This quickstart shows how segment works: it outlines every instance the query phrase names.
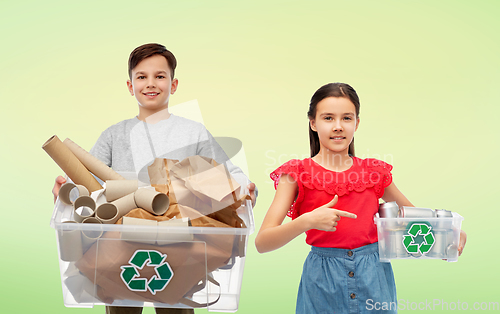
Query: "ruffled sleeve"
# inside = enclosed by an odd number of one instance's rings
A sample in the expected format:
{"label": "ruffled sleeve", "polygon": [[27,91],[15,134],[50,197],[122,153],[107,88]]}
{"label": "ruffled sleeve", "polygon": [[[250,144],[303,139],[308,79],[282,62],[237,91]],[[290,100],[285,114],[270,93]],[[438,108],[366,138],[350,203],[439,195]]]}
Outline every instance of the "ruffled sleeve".
{"label": "ruffled sleeve", "polygon": [[304,170],[301,161],[296,159],[294,159],[287,162],[275,170],[270,174],[270,178],[273,180],[275,189],[277,189],[278,184],[280,180],[282,174],[287,174],[293,178],[297,182],[299,191],[297,197],[291,206],[286,215],[294,219],[298,217],[297,203],[298,204],[301,202],[303,197],[303,185],[300,179],[300,175]]}
{"label": "ruffled sleeve", "polygon": [[384,189],[389,186],[392,182],[392,172],[393,166],[383,161],[376,159],[370,158],[364,159],[366,167],[369,169],[369,181],[373,184],[377,197],[380,198],[384,195]]}

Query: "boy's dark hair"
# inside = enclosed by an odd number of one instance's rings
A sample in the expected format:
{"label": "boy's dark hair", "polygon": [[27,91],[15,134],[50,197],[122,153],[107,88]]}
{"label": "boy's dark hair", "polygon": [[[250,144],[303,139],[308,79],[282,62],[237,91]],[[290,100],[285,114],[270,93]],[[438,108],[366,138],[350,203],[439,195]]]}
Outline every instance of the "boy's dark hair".
{"label": "boy's dark hair", "polygon": [[[355,90],[350,85],[343,83],[329,83],[319,88],[312,97],[309,107],[308,116],[309,120],[315,119],[316,115],[316,108],[318,103],[322,100],[328,97],[343,97],[349,99],[354,104],[357,118],[359,117],[360,109],[360,103],[359,98]],[[320,152],[320,144],[317,132],[313,131],[309,122],[310,153],[312,158]],[[355,157],[354,142],[354,137],[349,146],[348,154]]]}
{"label": "boy's dark hair", "polygon": [[155,55],[161,55],[165,57],[167,61],[170,68],[171,73],[171,77],[173,80],[177,62],[175,56],[161,44],[153,43],[142,45],[136,48],[131,52],[128,63],[128,68],[129,78],[132,79],[131,74],[133,69],[143,60],[147,58],[151,57]]}

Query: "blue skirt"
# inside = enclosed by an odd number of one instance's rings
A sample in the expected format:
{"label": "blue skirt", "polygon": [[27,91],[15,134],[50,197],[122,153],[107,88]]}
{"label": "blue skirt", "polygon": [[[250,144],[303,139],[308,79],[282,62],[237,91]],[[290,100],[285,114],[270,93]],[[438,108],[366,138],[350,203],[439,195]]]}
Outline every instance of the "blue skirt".
{"label": "blue skirt", "polygon": [[296,313],[305,314],[322,313],[397,313],[397,302],[395,282],[392,268],[390,263],[383,263],[379,262],[378,243],[374,243],[353,250],[333,248],[312,247],[303,267],[303,271],[299,288],[296,307]]}

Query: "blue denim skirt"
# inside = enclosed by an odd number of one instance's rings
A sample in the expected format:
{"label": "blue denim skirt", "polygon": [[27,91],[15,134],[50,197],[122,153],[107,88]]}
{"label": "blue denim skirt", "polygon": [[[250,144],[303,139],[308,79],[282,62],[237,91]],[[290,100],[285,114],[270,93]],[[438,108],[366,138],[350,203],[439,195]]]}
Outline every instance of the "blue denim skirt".
{"label": "blue denim skirt", "polygon": [[303,271],[299,288],[296,307],[296,313],[305,314],[322,313],[397,313],[397,302],[395,282],[392,268],[390,263],[383,263],[379,262],[378,243],[373,243],[353,250],[333,248],[312,247],[303,267]]}

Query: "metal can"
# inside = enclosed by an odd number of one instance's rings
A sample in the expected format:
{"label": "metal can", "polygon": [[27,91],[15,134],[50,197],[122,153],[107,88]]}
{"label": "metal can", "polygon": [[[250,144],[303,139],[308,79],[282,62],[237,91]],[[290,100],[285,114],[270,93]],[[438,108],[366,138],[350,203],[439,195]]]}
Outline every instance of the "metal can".
{"label": "metal can", "polygon": [[431,218],[435,217],[435,213],[434,210],[427,208],[423,208],[411,207],[403,206],[399,212],[399,217],[402,218]]}
{"label": "metal can", "polygon": [[451,229],[452,227],[452,219],[453,215],[451,211],[446,210],[442,209],[437,209],[435,210],[436,216],[437,218],[442,218],[442,220],[440,219],[436,222],[435,228],[438,229]]}
{"label": "metal can", "polygon": [[379,205],[379,217],[382,218],[397,218],[398,216],[399,207],[395,201],[391,202],[384,203]]}
{"label": "metal can", "polygon": [[386,229],[394,229],[398,227],[398,222],[397,222],[399,207],[395,201],[392,202],[390,202],[384,203],[379,205],[379,209],[378,213],[380,218],[390,218],[390,220],[385,222],[384,221]]}

